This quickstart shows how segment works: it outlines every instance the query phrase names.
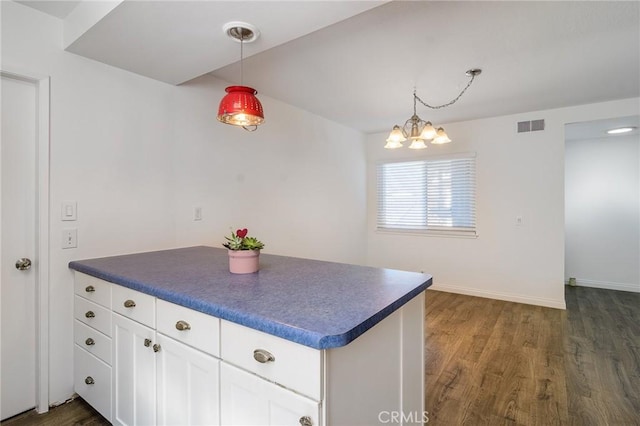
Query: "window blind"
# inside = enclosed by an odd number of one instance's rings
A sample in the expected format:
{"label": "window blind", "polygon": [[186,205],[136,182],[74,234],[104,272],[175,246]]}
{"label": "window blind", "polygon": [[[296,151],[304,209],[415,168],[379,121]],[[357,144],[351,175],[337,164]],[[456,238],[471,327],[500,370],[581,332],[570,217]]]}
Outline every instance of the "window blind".
{"label": "window blind", "polygon": [[462,157],[430,159],[426,160],[379,163],[377,170],[377,188],[378,202],[377,225],[379,229],[392,229],[426,231],[430,230],[475,232],[476,224],[475,193],[475,157],[470,155]]}

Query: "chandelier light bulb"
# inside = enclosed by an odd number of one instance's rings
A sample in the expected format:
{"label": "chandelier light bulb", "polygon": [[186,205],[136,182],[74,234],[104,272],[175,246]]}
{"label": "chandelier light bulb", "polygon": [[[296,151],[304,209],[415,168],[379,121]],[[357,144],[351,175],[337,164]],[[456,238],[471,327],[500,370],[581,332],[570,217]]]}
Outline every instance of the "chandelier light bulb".
{"label": "chandelier light bulb", "polygon": [[427,146],[424,141],[423,139],[417,138],[418,139],[413,139],[413,140],[409,147],[411,149],[423,149],[427,148]]}
{"label": "chandelier light bulb", "polygon": [[431,122],[427,121],[424,127],[420,136],[422,139],[426,140],[430,140],[434,139],[437,135],[436,130],[433,126]]}
{"label": "chandelier light bulb", "polygon": [[391,149],[401,148],[403,146],[402,143],[407,140],[403,133],[401,128],[397,125],[395,125],[386,141],[387,142],[384,148]]}
{"label": "chandelier light bulb", "polygon": [[449,143],[452,141],[451,140],[446,133],[442,127],[437,128],[437,136],[433,139],[432,143],[435,144],[444,144]]}

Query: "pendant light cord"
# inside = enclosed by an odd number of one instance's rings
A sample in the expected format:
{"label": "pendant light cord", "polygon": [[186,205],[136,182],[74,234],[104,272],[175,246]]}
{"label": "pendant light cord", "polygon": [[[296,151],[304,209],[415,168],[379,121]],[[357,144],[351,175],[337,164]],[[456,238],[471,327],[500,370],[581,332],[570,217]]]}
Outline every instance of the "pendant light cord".
{"label": "pendant light cord", "polygon": [[242,29],[240,29],[240,37],[241,53],[240,65],[241,71],[241,85],[243,85],[243,48],[244,34]]}
{"label": "pendant light cord", "polygon": [[421,104],[429,108],[434,109],[439,109],[447,107],[457,102],[471,85],[476,77],[480,72],[470,72],[470,80],[463,90],[462,90],[458,96],[451,101],[447,103],[441,105],[433,106],[428,104],[418,97],[414,90],[414,115],[415,113],[415,103],[417,99]]}

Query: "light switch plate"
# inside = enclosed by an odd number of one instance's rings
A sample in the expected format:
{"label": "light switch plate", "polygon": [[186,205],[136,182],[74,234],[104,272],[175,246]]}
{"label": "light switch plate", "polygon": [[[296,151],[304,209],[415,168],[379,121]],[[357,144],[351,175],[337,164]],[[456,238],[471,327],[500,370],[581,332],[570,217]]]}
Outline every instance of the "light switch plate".
{"label": "light switch plate", "polygon": [[63,201],[61,207],[61,221],[73,221],[77,220],[77,203],[74,201]]}

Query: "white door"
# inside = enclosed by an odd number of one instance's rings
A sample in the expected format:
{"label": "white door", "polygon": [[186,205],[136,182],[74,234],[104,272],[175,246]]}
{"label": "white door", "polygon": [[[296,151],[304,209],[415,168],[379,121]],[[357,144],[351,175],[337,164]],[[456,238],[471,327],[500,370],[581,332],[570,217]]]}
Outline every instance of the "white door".
{"label": "white door", "polygon": [[174,340],[157,332],[157,343],[161,346],[157,355],[157,403],[158,425],[168,426],[173,425],[214,426],[219,424],[219,361],[213,357]]}
{"label": "white door", "polygon": [[18,263],[23,265],[23,270],[17,269],[17,262],[23,258],[36,262],[36,169],[36,86],[32,83],[2,76],[1,85],[1,213],[1,277],[0,306],[1,312],[0,347],[1,401],[0,418],[3,419],[36,407],[36,327],[35,319],[36,297],[36,266],[27,269],[26,260]]}
{"label": "white door", "polygon": [[114,313],[112,317],[112,393],[112,421],[113,425],[139,426],[156,425],[156,356],[153,346],[155,342],[155,331],[141,324]]}

